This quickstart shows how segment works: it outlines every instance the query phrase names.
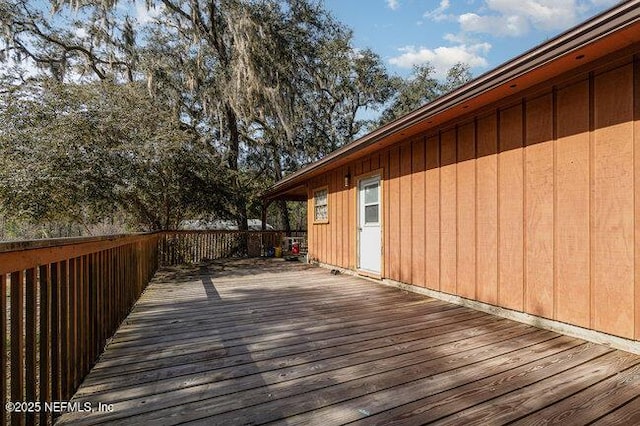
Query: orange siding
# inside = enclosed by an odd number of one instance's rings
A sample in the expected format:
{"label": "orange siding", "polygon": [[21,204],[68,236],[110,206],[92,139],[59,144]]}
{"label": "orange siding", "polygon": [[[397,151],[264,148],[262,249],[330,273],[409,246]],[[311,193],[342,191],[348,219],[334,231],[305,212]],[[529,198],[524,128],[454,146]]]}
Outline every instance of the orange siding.
{"label": "orange siding", "polygon": [[499,228],[498,232],[499,252],[499,276],[498,299],[500,306],[517,310],[523,309],[523,194],[523,160],[522,137],[522,104],[500,111],[499,125],[498,185],[499,195],[498,204]]}
{"label": "orange siding", "polygon": [[475,126],[473,122],[458,128],[457,177],[457,248],[458,252],[457,275],[457,294],[472,299],[476,297],[476,201]]}
{"label": "orange siding", "polygon": [[387,265],[388,277],[395,280],[400,280],[400,269],[401,265],[400,254],[400,236],[401,236],[399,207],[400,201],[400,150],[396,148],[389,151],[389,172],[390,176],[389,189],[389,202],[387,207],[390,213],[387,231],[389,234],[389,245],[386,247],[389,252],[389,264]]}
{"label": "orange siding", "polygon": [[456,199],[457,195],[456,186],[456,129],[451,129],[441,134],[441,158],[440,219],[440,290],[452,294],[456,293],[457,246],[456,231],[457,226],[456,219],[457,212],[456,205]]}
{"label": "orange siding", "polygon": [[595,77],[594,86],[595,95],[594,116],[595,124],[593,186],[594,184],[593,253],[594,262],[593,269],[593,327],[608,332],[621,334],[625,337],[633,337],[634,311],[633,303],[634,281],[634,250],[633,147],[633,83],[632,66],[628,65]]}
{"label": "orange siding", "polygon": [[[362,173],[362,169],[361,162],[355,162],[352,170],[353,172],[353,181],[349,184],[353,187],[354,191],[353,195],[354,199],[354,203],[358,196],[358,192],[357,183],[356,177]],[[355,238],[354,257],[354,263],[358,268],[358,257],[359,255],[358,242],[357,238],[359,238],[357,231],[356,233]],[[356,231],[359,226],[359,216],[360,214],[358,209],[357,204],[354,204],[354,224]]]}
{"label": "orange siding", "polygon": [[[331,213],[335,211],[335,205],[331,201],[331,197],[329,197],[329,222],[322,226],[323,230],[323,241],[324,241],[322,253],[323,258],[325,263],[331,263],[331,228],[330,226],[333,221],[331,219]],[[331,192],[331,173],[326,176],[325,184]]]}
{"label": "orange siding", "polygon": [[556,196],[555,205],[555,249],[556,315],[558,320],[586,327],[590,325],[590,159],[589,112],[589,82],[586,80],[557,91],[557,129],[555,179]]}
{"label": "orange siding", "polygon": [[[343,266],[346,268],[352,268],[350,246],[351,234],[350,229],[354,229],[351,224],[353,208],[350,201],[351,189],[349,187],[343,188],[342,195],[342,205],[343,205],[341,221],[342,225],[342,233],[343,243],[342,247],[343,257]],[[347,176],[350,172],[348,167],[343,171]]]}
{"label": "orange siding", "polygon": [[498,288],[497,277],[498,266],[497,221],[497,202],[498,198],[497,189],[497,119],[496,114],[478,119],[477,128],[477,246],[477,294],[478,300],[492,304],[497,304],[497,292]]}
{"label": "orange siding", "polygon": [[[328,217],[329,217],[328,223],[324,225],[325,236],[324,258],[326,263],[331,264],[333,263],[331,257],[333,249],[332,245],[333,237],[332,227],[334,220],[333,215],[335,212],[335,204],[331,195],[329,195],[329,213]],[[332,172],[327,175],[326,184],[329,190],[329,193],[332,194],[333,190],[333,186],[332,181],[334,172]]]}
{"label": "orange siding", "polygon": [[331,218],[329,221],[329,231],[331,234],[329,246],[329,263],[336,266],[338,263],[338,234],[337,230],[338,218],[338,212],[341,206],[338,202],[338,193],[339,189],[336,181],[339,172],[336,169],[331,175],[331,183],[329,186],[329,191],[331,198],[330,202],[333,207],[331,210]]}
{"label": "orange siding", "polygon": [[307,233],[308,255],[309,259],[313,259],[317,258],[315,251],[317,244],[317,239],[315,235],[317,231],[317,227],[313,223],[313,196],[311,187],[312,185],[312,181],[307,183],[307,199],[309,200],[307,203]]}
{"label": "orange siding", "polygon": [[344,218],[349,216],[345,216],[345,206],[343,200],[342,194],[344,194],[344,176],[347,172],[343,167],[338,174],[338,189],[336,189],[336,220],[333,226],[336,236],[336,243],[335,247],[336,253],[336,265],[344,267],[346,266],[344,262],[343,253],[342,253],[345,234],[342,229],[343,225],[345,221]]}
{"label": "orange siding", "polygon": [[372,171],[377,170],[380,168],[379,162],[380,158],[380,154],[373,154],[371,158],[371,169]]}
{"label": "orange siding", "polygon": [[553,287],[554,283],[553,232],[553,193],[554,189],[553,182],[554,173],[553,166],[553,97],[551,93],[527,103],[526,108],[525,186],[525,277],[526,283],[525,292],[525,310],[536,315],[553,319],[554,309],[554,296]]}
{"label": "orange siding", "polygon": [[366,173],[370,171],[371,170],[370,163],[370,157],[368,157],[362,161],[362,167],[361,171],[362,173]]}
{"label": "orange siding", "polygon": [[399,203],[400,231],[399,251],[400,255],[400,281],[405,282],[412,282],[412,265],[413,249],[412,244],[413,240],[412,225],[412,208],[413,204],[412,195],[412,147],[411,143],[406,143],[400,147],[400,199]]}
{"label": "orange siding", "polygon": [[[516,100],[480,114],[398,143],[393,147],[356,160],[307,182],[310,198],[314,189],[329,185],[329,224],[313,224],[313,205],[308,206],[310,255],[322,262],[357,269],[357,176],[379,169],[382,173],[383,277],[409,283],[556,320],[638,340],[640,333],[640,224],[640,154],[640,75],[634,74],[631,57],[627,64],[567,81]],[[344,188],[343,178],[348,173],[351,177],[350,188]]]}
{"label": "orange siding", "polygon": [[426,146],[425,196],[426,196],[424,209],[425,213],[425,269],[426,287],[436,290],[440,290],[440,181],[440,150],[439,135],[427,137]]}
{"label": "orange siding", "polygon": [[389,248],[390,244],[390,231],[388,231],[388,224],[390,224],[390,200],[389,202],[390,186],[389,180],[390,178],[389,155],[389,151],[386,151],[380,154],[380,166],[383,170],[383,209],[384,213],[383,226],[383,261],[382,270],[383,276],[389,276],[388,272],[390,263],[390,252]]}
{"label": "orange siding", "polygon": [[350,185],[348,194],[349,200],[349,210],[348,214],[349,226],[349,264],[352,269],[357,269],[357,218],[356,201],[357,190],[355,186],[355,170],[352,165],[349,169],[351,178],[350,181]]}
{"label": "orange siding", "polygon": [[335,243],[334,250],[336,253],[336,265],[344,267],[342,247],[343,247],[343,216],[345,211],[342,201],[342,194],[344,190],[343,180],[344,178],[344,169],[339,169],[336,176],[336,199],[337,211],[335,223],[333,225],[335,233]]}
{"label": "orange siding", "polygon": [[635,278],[635,339],[640,341],[640,243],[640,58],[637,54],[633,61],[634,69],[634,86],[633,90],[634,96],[634,188],[635,212]]}
{"label": "orange siding", "polygon": [[[329,252],[330,241],[329,224],[321,224],[322,231],[321,229],[322,247],[322,261],[329,264],[330,260],[328,256]],[[329,187],[330,183],[330,175],[326,175],[322,182],[322,186],[326,186]],[[329,204],[329,210],[333,209],[332,208],[331,204]]]}
{"label": "orange siding", "polygon": [[411,220],[412,226],[411,230],[412,248],[412,283],[421,286],[425,286],[425,210],[419,206],[425,206],[425,142],[424,138],[420,138],[413,141],[412,150],[412,194],[411,199],[415,207],[411,211],[412,215]]}

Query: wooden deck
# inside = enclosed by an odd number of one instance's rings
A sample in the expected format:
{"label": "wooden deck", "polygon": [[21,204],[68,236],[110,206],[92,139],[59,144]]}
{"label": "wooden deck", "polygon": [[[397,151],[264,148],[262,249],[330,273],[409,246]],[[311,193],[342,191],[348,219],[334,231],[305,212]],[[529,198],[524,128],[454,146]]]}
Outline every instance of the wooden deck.
{"label": "wooden deck", "polygon": [[329,270],[276,260],[233,260],[190,270],[165,270],[157,275],[75,396],[73,401],[113,404],[112,412],[71,413],[59,418],[60,423],[86,424],[111,423],[156,425],[186,422],[227,425],[277,422],[289,424],[418,424],[432,422],[439,424],[546,424],[640,424],[640,356],[571,338],[349,276],[330,274]]}

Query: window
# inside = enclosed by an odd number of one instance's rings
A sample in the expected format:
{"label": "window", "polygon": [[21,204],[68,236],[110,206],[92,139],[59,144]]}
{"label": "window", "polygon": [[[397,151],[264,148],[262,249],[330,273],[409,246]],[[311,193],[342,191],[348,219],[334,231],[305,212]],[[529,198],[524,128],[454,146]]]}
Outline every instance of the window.
{"label": "window", "polygon": [[324,222],[328,222],[328,190],[329,189],[325,188],[314,190],[314,222],[320,223]]}
{"label": "window", "polygon": [[379,184],[380,183],[376,182],[371,184],[365,184],[363,188],[364,192],[364,224],[379,224]]}

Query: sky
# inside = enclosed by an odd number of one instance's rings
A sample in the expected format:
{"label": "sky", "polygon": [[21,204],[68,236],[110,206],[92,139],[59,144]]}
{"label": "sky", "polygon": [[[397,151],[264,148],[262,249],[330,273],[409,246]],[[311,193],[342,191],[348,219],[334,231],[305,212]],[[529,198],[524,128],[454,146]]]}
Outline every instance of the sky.
{"label": "sky", "polygon": [[616,4],[619,0],[324,0],[325,7],[340,21],[352,29],[354,34],[354,47],[358,49],[369,48],[379,54],[392,74],[406,76],[410,74],[413,66],[429,62],[435,69],[437,77],[443,77],[451,66],[458,62],[469,63],[473,75],[477,76],[492,69]]}
{"label": "sky", "polygon": [[[469,64],[474,77],[490,70],[616,4],[620,0],[321,0],[334,17],[353,30],[353,45],[355,49],[369,48],[380,55],[390,73],[407,77],[411,73],[413,66],[428,62],[434,67],[436,77],[443,78],[450,67],[459,62]],[[121,5],[142,24],[159,15],[160,8],[146,9],[144,0],[134,0],[133,4]]]}

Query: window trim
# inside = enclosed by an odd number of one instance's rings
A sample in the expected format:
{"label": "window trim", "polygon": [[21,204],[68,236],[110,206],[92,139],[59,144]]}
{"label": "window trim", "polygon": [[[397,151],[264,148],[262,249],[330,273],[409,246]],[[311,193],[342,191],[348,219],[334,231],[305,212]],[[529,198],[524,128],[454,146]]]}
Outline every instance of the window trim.
{"label": "window trim", "polygon": [[[313,210],[312,208],[313,220],[313,224],[329,224],[329,213],[330,205],[329,198],[330,200],[329,194],[329,190],[328,185],[324,185],[326,186],[319,187],[312,190]],[[322,191],[326,191],[326,205],[327,215],[326,219],[317,219],[316,214],[316,194]]]}
{"label": "window trim", "polygon": [[[365,190],[366,194],[366,187],[374,184],[373,183],[374,179],[377,187],[377,201],[372,203],[367,203],[365,199],[362,200],[362,206],[366,212],[366,207],[376,205],[378,209],[377,210],[377,221],[373,222],[367,223],[366,218],[366,213],[362,220],[361,227],[372,226],[376,226],[381,227],[381,206],[382,190],[381,179],[379,175],[375,175],[370,177],[359,180],[358,185],[358,191],[362,185]],[[370,181],[373,182],[369,184],[365,183],[362,183],[366,181]]]}

